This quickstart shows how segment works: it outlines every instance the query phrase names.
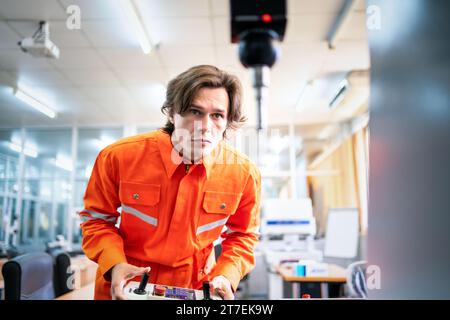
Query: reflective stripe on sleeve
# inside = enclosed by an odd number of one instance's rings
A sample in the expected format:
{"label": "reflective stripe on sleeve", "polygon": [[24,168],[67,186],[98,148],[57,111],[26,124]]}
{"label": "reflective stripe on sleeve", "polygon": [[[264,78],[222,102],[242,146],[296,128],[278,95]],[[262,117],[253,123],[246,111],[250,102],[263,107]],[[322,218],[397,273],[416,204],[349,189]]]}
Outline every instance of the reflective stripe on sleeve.
{"label": "reflective stripe on sleeve", "polygon": [[152,226],[157,226],[158,222],[158,219],[149,216],[145,214],[134,208],[122,204],[122,213],[124,212],[132,215],[144,221],[149,224],[154,225]]}
{"label": "reflective stripe on sleeve", "polygon": [[[112,215],[97,212],[90,210],[84,209],[80,212],[80,215],[82,222],[83,222],[96,219],[100,219],[109,222],[114,223],[117,221],[117,217],[111,216]],[[91,216],[81,215],[81,214],[82,213],[87,213]]]}
{"label": "reflective stripe on sleeve", "polygon": [[197,235],[203,232],[208,231],[220,226],[225,225],[228,220],[228,216],[227,218],[210,223],[198,227],[196,233]]}

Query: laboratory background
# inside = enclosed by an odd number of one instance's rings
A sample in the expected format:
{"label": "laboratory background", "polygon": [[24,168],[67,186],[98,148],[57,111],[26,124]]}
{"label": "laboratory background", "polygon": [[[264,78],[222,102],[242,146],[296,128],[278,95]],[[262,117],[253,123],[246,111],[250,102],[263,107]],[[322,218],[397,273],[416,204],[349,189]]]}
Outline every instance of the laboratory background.
{"label": "laboratory background", "polygon": [[[449,85],[449,24],[445,16],[450,6],[444,0],[432,5],[427,1],[301,0],[279,1],[274,10],[285,9],[283,14],[258,11],[258,1],[248,1],[255,5],[254,14],[270,27],[274,24],[281,36],[272,42],[279,55],[272,66],[244,66],[240,60],[239,41],[232,41],[233,0],[0,0],[0,268],[12,263],[24,272],[0,272],[0,299],[47,299],[92,300],[97,265],[86,257],[81,247],[82,237],[79,212],[84,209],[83,196],[98,153],[116,140],[162,128],[167,119],[161,112],[168,81],[194,65],[210,64],[236,75],[243,83],[243,110],[248,119],[244,126],[227,137],[228,143],[249,157],[260,169],[262,181],[260,240],[254,251],[256,266],[240,283],[235,295],[237,299],[262,300],[293,299],[450,299],[449,202]],[[26,273],[27,265],[42,273],[42,282],[36,289]],[[46,257],[50,266],[41,271],[36,261]],[[52,288],[49,296],[39,292],[43,285]],[[256,92],[263,92],[263,105],[256,98]],[[221,251],[219,238],[215,243],[217,257]]]}

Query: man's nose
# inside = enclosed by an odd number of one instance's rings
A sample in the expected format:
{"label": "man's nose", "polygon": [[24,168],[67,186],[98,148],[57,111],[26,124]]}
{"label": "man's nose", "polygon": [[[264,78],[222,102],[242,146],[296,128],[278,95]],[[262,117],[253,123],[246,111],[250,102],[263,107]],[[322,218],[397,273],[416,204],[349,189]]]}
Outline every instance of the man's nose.
{"label": "man's nose", "polygon": [[201,125],[201,133],[210,132],[212,128],[212,121],[209,115],[205,115],[202,120]]}

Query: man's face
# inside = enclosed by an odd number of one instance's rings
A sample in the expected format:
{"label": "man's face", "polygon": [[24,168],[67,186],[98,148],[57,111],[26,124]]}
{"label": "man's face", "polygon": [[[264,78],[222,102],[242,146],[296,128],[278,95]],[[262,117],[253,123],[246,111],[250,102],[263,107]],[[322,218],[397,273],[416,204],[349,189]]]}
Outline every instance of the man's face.
{"label": "man's face", "polygon": [[211,153],[213,150],[223,138],[224,132],[227,126],[227,119],[229,104],[228,94],[224,88],[201,88],[198,92],[184,115],[176,114],[171,119],[174,125],[175,129],[172,135],[172,142],[176,150],[183,154],[183,158],[195,162]]}

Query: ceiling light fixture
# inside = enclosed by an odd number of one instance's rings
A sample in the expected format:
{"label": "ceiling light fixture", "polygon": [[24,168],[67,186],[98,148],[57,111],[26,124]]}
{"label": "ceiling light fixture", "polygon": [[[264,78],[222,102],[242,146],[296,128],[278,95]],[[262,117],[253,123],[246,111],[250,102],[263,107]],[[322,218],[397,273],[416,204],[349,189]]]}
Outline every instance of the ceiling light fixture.
{"label": "ceiling light fixture", "polygon": [[73,164],[72,160],[66,157],[59,154],[58,154],[56,158],[54,160],[54,164],[58,167],[67,171],[73,171]]}
{"label": "ceiling light fixture", "polygon": [[44,114],[50,118],[55,118],[57,114],[49,107],[35,98],[19,89],[16,89],[14,93],[15,97],[27,104],[38,111]]}
{"label": "ceiling light fixture", "polygon": [[[35,158],[39,155],[38,154],[37,150],[29,146],[25,146],[23,149],[23,153],[27,156],[34,158]],[[17,152],[20,153],[22,152],[22,147],[16,143],[10,142],[9,144],[9,148],[12,150]]]}
{"label": "ceiling light fixture", "polygon": [[329,108],[333,108],[337,106],[344,98],[347,92],[349,85],[347,79],[343,79],[339,84],[337,89],[336,91],[330,100],[329,104]]}
{"label": "ceiling light fixture", "polygon": [[134,33],[139,42],[144,54],[149,54],[152,48],[148,35],[142,22],[135,6],[131,0],[119,0],[119,2],[128,22],[129,22]]}

